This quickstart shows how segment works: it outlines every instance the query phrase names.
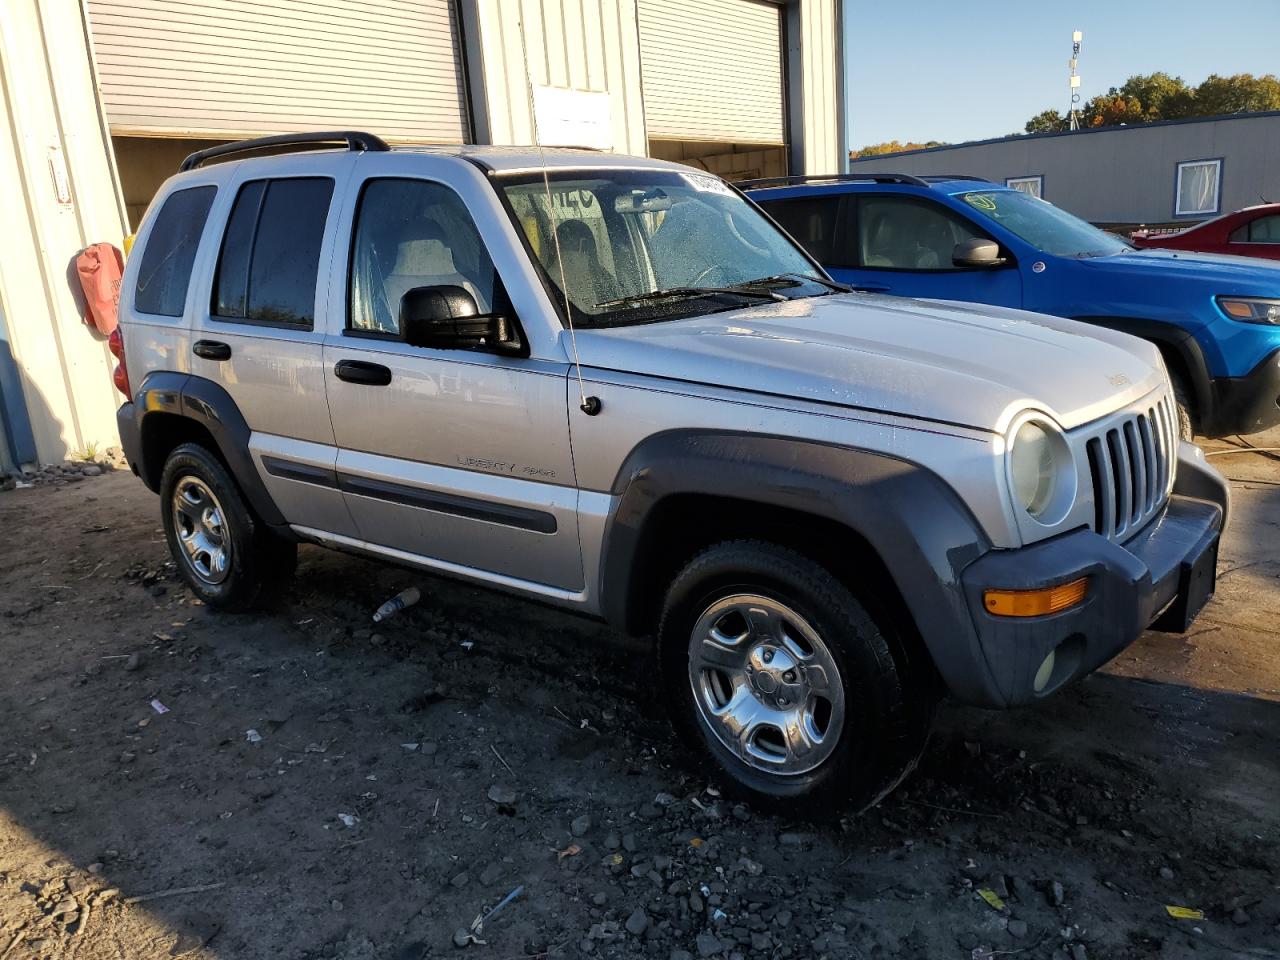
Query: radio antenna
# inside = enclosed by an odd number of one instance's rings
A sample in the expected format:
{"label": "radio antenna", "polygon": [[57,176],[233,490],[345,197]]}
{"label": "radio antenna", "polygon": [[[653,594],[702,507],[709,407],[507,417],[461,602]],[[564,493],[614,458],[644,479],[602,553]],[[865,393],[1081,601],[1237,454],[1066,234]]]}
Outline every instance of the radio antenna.
{"label": "radio antenna", "polygon": [[556,217],[543,144],[542,144],[533,92],[533,79],[530,69],[523,17],[521,17],[519,26],[523,62],[528,100],[535,144],[538,150],[547,207],[548,221],[560,279],[560,286],[570,337],[572,359],[579,389],[580,409],[589,415],[594,415],[600,411],[600,400],[595,397],[588,398],[585,393],[585,387],[577,344],[572,305],[568,293],[566,277],[556,221]]}

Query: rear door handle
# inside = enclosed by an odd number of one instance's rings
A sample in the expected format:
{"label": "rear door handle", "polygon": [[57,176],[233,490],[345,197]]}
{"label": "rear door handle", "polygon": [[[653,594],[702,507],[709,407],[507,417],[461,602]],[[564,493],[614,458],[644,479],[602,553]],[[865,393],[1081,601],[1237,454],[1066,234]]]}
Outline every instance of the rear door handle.
{"label": "rear door handle", "polygon": [[208,360],[223,361],[230,359],[232,353],[231,348],[228,344],[222,342],[209,340],[199,340],[193,346],[193,353],[197,356]]}
{"label": "rear door handle", "polygon": [[390,369],[384,365],[356,360],[341,360],[336,363],[334,370],[337,377],[344,381],[357,384],[376,386],[384,386],[390,384],[392,377]]}

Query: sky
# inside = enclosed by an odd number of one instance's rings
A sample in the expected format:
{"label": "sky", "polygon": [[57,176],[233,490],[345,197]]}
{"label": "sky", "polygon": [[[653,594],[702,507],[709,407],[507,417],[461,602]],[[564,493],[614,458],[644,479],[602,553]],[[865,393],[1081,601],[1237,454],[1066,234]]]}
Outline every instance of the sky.
{"label": "sky", "polygon": [[1069,101],[1068,67],[1073,29],[1084,32],[1080,60],[1082,102],[1135,74],[1162,70],[1196,85],[1211,73],[1280,73],[1280,0],[1072,0],[1050,4],[1039,0],[915,0],[912,4],[882,0],[843,0],[846,38],[847,135],[851,149],[891,140],[956,142],[1021,133],[1027,119],[1050,107],[1065,112]]}

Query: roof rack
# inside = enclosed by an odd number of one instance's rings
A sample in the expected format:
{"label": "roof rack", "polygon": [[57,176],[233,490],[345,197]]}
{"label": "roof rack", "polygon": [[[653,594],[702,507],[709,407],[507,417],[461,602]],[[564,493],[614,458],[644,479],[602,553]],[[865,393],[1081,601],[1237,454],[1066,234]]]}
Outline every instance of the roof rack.
{"label": "roof rack", "polygon": [[962,181],[991,182],[986,178],[968,175],[938,174],[924,176],[923,179],[929,182]]}
{"label": "roof rack", "polygon": [[888,173],[881,174],[873,173],[849,173],[844,174],[810,175],[763,178],[737,182],[735,185],[741,189],[756,189],[764,187],[775,187],[810,183],[867,182],[905,184],[919,186],[928,186],[927,181],[912,175]]}
{"label": "roof rack", "polygon": [[345,142],[349,151],[387,152],[390,148],[382,139],[375,135],[359,131],[325,131],[279,135],[238,141],[212,147],[192,153],[182,161],[179,170],[185,172],[196,168],[209,160],[240,153],[262,150],[275,147],[310,144],[319,147]]}

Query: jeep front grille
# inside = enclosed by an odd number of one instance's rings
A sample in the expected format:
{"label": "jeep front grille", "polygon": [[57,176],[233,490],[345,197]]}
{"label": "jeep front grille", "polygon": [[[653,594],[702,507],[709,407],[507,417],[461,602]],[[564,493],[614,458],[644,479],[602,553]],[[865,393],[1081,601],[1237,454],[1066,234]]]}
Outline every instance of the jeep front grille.
{"label": "jeep front grille", "polygon": [[1166,396],[1153,406],[1143,410],[1131,411],[1107,421],[1103,427],[1086,441],[1095,505],[1094,530],[1110,539],[1119,540],[1140,529],[1164,505],[1173,481],[1178,437],[1172,397]]}

